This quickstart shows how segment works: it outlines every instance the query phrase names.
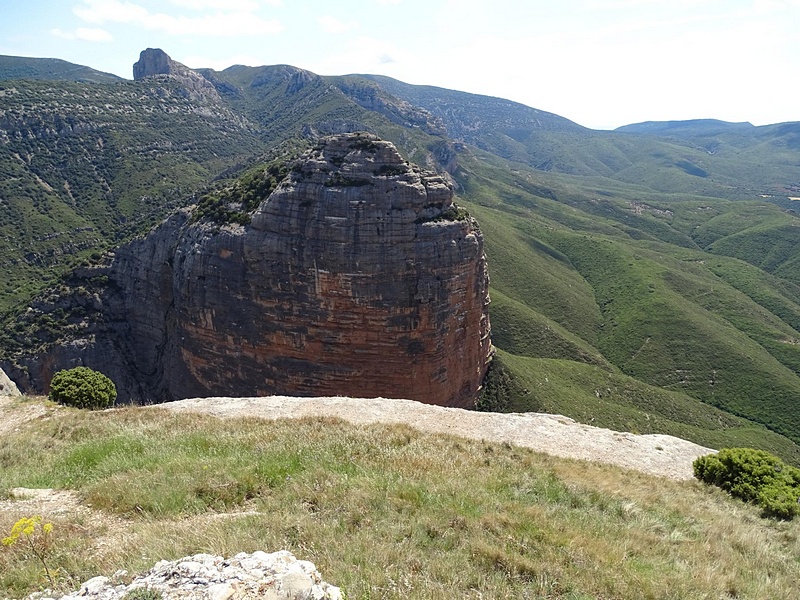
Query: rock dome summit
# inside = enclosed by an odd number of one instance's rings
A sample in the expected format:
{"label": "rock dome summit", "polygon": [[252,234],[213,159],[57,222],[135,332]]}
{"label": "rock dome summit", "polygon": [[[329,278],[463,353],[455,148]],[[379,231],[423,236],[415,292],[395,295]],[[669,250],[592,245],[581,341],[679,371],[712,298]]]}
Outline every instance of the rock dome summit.
{"label": "rock dome summit", "polygon": [[481,232],[475,220],[453,203],[453,189],[442,176],[422,170],[404,160],[393,145],[368,133],[328,136],[297,160],[283,181],[254,209],[247,224],[210,222],[180,211],[145,237],[119,249],[107,265],[84,270],[70,288],[92,289],[90,282],[103,282],[96,293],[75,293],[38,305],[37,312],[79,307],[89,315],[74,335],[53,345],[43,354],[21,357],[16,367],[28,370],[27,387],[43,391],[53,371],[81,363],[108,374],[117,384],[121,399],[153,402],[194,396],[271,395],[382,397],[406,398],[444,406],[473,407],[491,356],[487,268]]}

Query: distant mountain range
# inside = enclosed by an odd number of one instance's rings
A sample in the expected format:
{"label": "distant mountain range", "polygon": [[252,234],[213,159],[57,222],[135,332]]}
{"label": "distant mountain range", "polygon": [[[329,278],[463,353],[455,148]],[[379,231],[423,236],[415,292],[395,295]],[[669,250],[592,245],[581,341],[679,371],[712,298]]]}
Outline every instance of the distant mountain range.
{"label": "distant mountain range", "polygon": [[0,282],[1,364],[12,364],[17,354],[62,335],[63,322],[32,323],[19,316],[60,286],[69,286],[68,269],[146,230],[176,208],[186,206],[260,164],[307,147],[317,136],[363,129],[393,142],[408,159],[445,174],[455,186],[459,203],[478,219],[485,238],[491,281],[493,340],[499,351],[488,380],[485,406],[501,410],[558,412],[591,424],[637,432],[669,433],[709,446],[745,445],[766,448],[800,465],[800,219],[795,211],[800,193],[800,122],[763,126],[707,120],[632,124],[612,132],[589,130],[564,118],[503,99],[405,83],[373,74],[324,77],[288,65],[191,70],[154,50],[148,56],[149,69],[132,82],[59,60],[0,57],[0,269],[8,275]]}

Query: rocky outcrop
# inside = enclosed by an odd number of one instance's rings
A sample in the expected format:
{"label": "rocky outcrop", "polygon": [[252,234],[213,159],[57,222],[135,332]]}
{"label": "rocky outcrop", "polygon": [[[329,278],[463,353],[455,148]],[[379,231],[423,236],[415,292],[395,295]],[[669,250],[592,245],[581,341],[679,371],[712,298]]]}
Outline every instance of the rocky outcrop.
{"label": "rocky outcrop", "polygon": [[0,368],[0,395],[7,396],[16,396],[20,395],[19,391],[16,385],[9,378],[4,371]]}
{"label": "rocky outcrop", "polygon": [[107,266],[87,270],[71,288],[84,288],[84,293],[54,299],[33,311],[83,314],[70,340],[50,344],[46,351],[19,358],[15,367],[27,386],[44,390],[53,371],[80,363],[102,371],[115,380],[121,399],[159,401],[196,396],[287,395],[409,398],[437,405],[473,407],[491,352],[488,312],[488,280],[482,236],[476,222],[454,204],[452,189],[442,177],[405,163],[392,144],[363,133],[326,137],[319,146],[305,154],[278,188],[258,205],[247,225],[194,222],[187,211],[175,215],[148,236],[119,250]]}
{"label": "rocky outcrop", "polygon": [[[121,571],[116,577],[97,576],[83,583],[78,591],[59,597],[63,599],[79,598],[94,600],[121,600],[126,598],[159,596],[164,600],[242,600],[256,598],[279,600],[341,600],[343,596],[339,588],[324,581],[313,563],[298,559],[288,551],[269,553],[258,551],[251,554],[240,553],[231,558],[204,554],[189,556],[173,561],[162,560],[147,572],[136,577],[127,585],[117,582],[127,574]],[[37,593],[34,597],[39,600],[52,597],[45,593]]]}
{"label": "rocky outcrop", "polygon": [[338,82],[338,87],[344,94],[364,108],[382,114],[393,122],[409,128],[419,128],[429,134],[439,136],[448,134],[441,119],[435,116],[427,110],[391,95],[382,89],[376,84],[360,79],[344,78]]}
{"label": "rocky outcrop", "polygon": [[172,60],[162,49],[147,48],[140,53],[140,58],[133,66],[133,74],[134,80],[139,80],[145,77],[150,76],[164,74],[164,75],[173,74],[180,71],[180,64]]}
{"label": "rocky outcrop", "polygon": [[162,49],[147,48],[140,53],[140,58],[133,66],[133,75],[135,82],[148,77],[166,76],[179,82],[189,99],[196,101],[201,100],[213,102],[220,102],[220,98],[215,86],[199,73],[172,59]]}

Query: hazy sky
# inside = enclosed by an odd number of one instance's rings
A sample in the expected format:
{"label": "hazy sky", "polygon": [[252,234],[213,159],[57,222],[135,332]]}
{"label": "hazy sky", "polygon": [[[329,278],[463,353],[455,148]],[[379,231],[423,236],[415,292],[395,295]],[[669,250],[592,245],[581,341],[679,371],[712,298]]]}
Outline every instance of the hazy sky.
{"label": "hazy sky", "polygon": [[291,64],[324,75],[355,73],[384,74],[409,83],[432,85],[507,98],[566,117],[586,126],[605,129],[639,121],[709,118],[765,124],[800,119],[800,0],[166,0],[0,0],[0,54],[59,58],[130,78],[140,50],[156,46],[187,66],[221,69],[231,65]]}

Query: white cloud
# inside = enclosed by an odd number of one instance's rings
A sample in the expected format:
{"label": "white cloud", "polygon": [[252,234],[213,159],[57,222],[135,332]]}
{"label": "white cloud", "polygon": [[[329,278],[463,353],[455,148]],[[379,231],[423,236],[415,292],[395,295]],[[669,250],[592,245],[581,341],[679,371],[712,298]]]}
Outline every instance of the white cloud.
{"label": "white cloud", "polygon": [[404,0],[376,0],[378,4],[384,6],[393,5],[397,5],[401,4]]}
{"label": "white cloud", "polygon": [[274,19],[266,20],[254,15],[246,13],[226,13],[197,18],[173,17],[166,15],[154,15],[150,25],[144,25],[150,29],[162,30],[168,33],[178,35],[234,36],[240,36],[272,34],[280,33],[284,28],[280,21]]}
{"label": "white cloud", "polygon": [[352,21],[348,22],[344,22],[330,15],[325,15],[317,18],[317,22],[324,31],[328,33],[341,34],[359,27],[358,22]]}
{"label": "white cloud", "polygon": [[106,30],[99,28],[77,28],[75,33],[77,38],[82,40],[100,42],[113,41],[113,36]]}
{"label": "white cloud", "polygon": [[[74,8],[74,13],[81,19],[92,24],[119,23],[137,25],[149,30],[160,31],[174,35],[220,36],[244,36],[280,33],[283,29],[281,22],[275,19],[266,19],[246,10],[240,10],[239,6],[247,3],[234,1],[230,3],[235,10],[190,17],[163,13],[153,13],[141,5],[117,0],[84,0],[84,4]],[[206,5],[221,4],[212,0],[206,0]]]}
{"label": "white cloud", "polygon": [[188,8],[199,11],[204,11],[208,9],[231,11],[253,12],[258,9],[258,2],[251,0],[168,0],[170,4],[184,8]]}
{"label": "white cloud", "polygon": [[769,12],[787,8],[800,7],[800,1],[796,0],[755,0],[752,7],[755,12]]}
{"label": "white cloud", "polygon": [[49,32],[53,35],[60,38],[68,40],[79,40],[95,42],[106,42],[113,41],[113,36],[105,30],[100,28],[78,28],[74,31],[64,31],[58,28],[54,28]]}

